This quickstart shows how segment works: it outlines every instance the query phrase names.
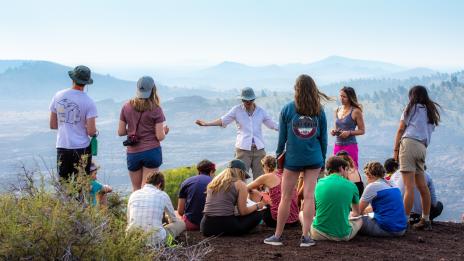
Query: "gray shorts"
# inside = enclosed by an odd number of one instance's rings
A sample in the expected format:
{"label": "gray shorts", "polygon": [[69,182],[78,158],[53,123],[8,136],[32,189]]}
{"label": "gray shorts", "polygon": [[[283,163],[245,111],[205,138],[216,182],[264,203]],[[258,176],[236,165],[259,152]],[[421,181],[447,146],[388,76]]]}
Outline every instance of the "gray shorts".
{"label": "gray shorts", "polygon": [[397,232],[389,232],[385,230],[384,230],[379,226],[375,220],[367,216],[363,216],[362,218],[363,222],[360,231],[361,234],[378,237],[397,237],[402,236],[405,234],[406,230],[401,231]]}

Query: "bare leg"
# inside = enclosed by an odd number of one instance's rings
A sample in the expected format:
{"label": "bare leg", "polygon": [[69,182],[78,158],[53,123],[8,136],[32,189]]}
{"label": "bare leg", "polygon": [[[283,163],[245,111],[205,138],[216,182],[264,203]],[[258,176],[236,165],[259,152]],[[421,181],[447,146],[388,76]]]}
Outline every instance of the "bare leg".
{"label": "bare leg", "polygon": [[424,174],[416,174],[415,177],[415,182],[418,189],[421,195],[422,213],[422,215],[426,215],[428,216],[430,215],[431,197],[429,189],[426,183],[425,176]]}
{"label": "bare leg", "polygon": [[284,227],[289,215],[292,196],[296,184],[298,179],[299,172],[292,171],[284,168],[284,172],[282,176],[281,191],[281,199],[278,210],[277,218],[277,222],[275,234],[276,237],[280,237],[282,235]]}
{"label": "bare leg", "polygon": [[129,175],[131,180],[132,186],[132,191],[135,191],[140,189],[142,185],[142,177],[143,179],[142,169],[135,171],[129,171]]}
{"label": "bare leg", "polygon": [[413,206],[414,201],[414,197],[415,177],[415,172],[401,172],[403,178],[404,186],[404,205],[406,217],[410,218],[409,217],[410,213]]}
{"label": "bare leg", "polygon": [[320,172],[320,169],[309,169],[304,171],[304,195],[303,214],[303,218],[304,222],[302,224],[302,231],[304,236],[308,236],[309,234],[315,213],[315,207],[314,192],[318,176]]}
{"label": "bare leg", "polygon": [[159,168],[149,168],[143,167],[143,175],[141,183],[141,187],[143,187],[145,184],[146,179],[148,176],[150,174],[154,172],[158,172],[159,170]]}

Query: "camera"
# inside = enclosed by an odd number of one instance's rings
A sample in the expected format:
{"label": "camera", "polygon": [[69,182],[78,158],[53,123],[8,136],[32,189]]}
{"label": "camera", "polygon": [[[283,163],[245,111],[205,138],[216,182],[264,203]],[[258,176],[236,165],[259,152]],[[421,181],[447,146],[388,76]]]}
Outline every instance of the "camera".
{"label": "camera", "polygon": [[339,135],[343,132],[342,131],[341,129],[337,129],[337,131],[336,129],[334,133],[335,135],[336,136],[341,136]]}
{"label": "camera", "polygon": [[135,135],[128,135],[126,140],[124,141],[123,142],[123,146],[133,146],[135,145],[139,142],[137,136]]}

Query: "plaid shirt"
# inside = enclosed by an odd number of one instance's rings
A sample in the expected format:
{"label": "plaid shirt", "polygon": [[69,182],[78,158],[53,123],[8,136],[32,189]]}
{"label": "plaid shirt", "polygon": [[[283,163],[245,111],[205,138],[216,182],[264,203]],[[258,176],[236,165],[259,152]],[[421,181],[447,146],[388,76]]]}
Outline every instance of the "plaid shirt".
{"label": "plaid shirt", "polygon": [[151,243],[158,243],[163,242],[166,236],[166,230],[163,228],[162,219],[165,210],[168,215],[170,222],[175,222],[177,220],[172,203],[166,192],[162,191],[150,184],[146,184],[143,188],[132,193],[129,198],[127,216],[128,224],[127,231],[134,227],[141,228],[146,231],[154,231],[150,239]]}

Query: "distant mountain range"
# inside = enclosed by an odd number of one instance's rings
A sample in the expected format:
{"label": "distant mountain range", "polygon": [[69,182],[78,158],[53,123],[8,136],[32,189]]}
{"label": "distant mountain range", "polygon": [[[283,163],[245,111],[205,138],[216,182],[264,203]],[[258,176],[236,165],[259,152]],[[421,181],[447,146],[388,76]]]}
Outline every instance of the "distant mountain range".
{"label": "distant mountain range", "polygon": [[390,78],[403,79],[411,77],[420,77],[436,73],[436,71],[426,68],[408,68],[389,63],[374,61],[354,59],[338,56],[331,56],[325,59],[311,63],[305,64],[297,64],[254,66],[250,66],[234,62],[226,61],[214,66],[175,77],[165,79],[165,82],[170,85],[180,85],[208,87],[219,90],[232,89],[236,88],[239,89],[245,86],[251,86],[258,89],[285,90],[291,90],[296,77],[301,74],[307,74],[312,76],[319,85],[323,85],[336,82],[362,78]]}
{"label": "distant mountain range", "polygon": [[[181,73],[173,77],[158,77],[164,82],[156,82],[162,100],[167,100],[175,97],[197,95],[209,98],[226,97],[236,96],[240,89],[246,86],[251,86],[257,91],[262,90],[292,92],[292,87],[297,76],[304,73],[311,75],[322,89],[334,95],[345,81],[354,82],[359,79],[383,80],[388,79],[401,80],[413,77],[421,77],[436,74],[436,71],[426,68],[408,68],[384,62],[353,59],[337,56],[332,56],[316,62],[305,64],[297,64],[253,66],[227,61],[211,67],[186,73]],[[47,61],[17,60],[0,60],[0,99],[5,106],[16,106],[17,98],[31,102],[49,100],[56,91],[70,86],[71,83],[67,73],[71,67]],[[113,99],[117,101],[129,99],[134,95],[136,83],[132,81],[122,80],[107,74],[93,73],[94,83],[87,90],[89,95],[96,100]],[[359,86],[359,94],[372,92],[378,89],[367,86]],[[187,86],[181,88],[171,86]]]}
{"label": "distant mountain range", "polygon": [[[71,86],[71,80],[68,75],[68,71],[73,69],[71,67],[47,61],[34,61],[12,60],[0,61],[0,101],[17,105],[18,99],[25,101],[50,100],[56,91],[66,88]],[[136,82],[119,79],[107,74],[91,73],[95,83],[85,89],[91,97],[97,100],[109,99],[120,100],[126,100],[134,96],[135,90]],[[171,88],[157,82],[157,88],[162,99],[168,99],[180,96],[191,95],[201,95],[207,97],[218,97],[223,94],[212,90],[208,90],[177,88]]]}

